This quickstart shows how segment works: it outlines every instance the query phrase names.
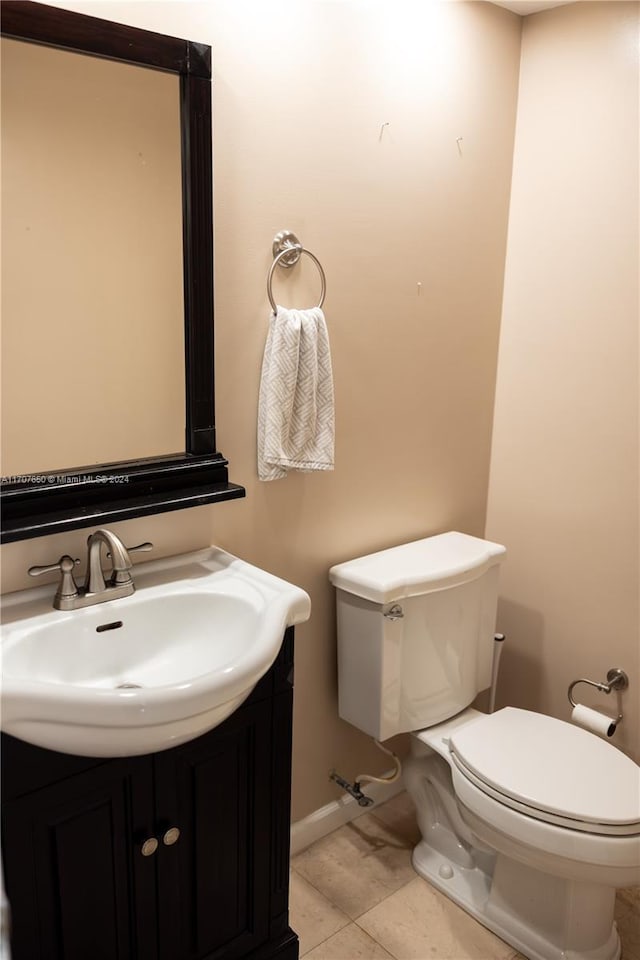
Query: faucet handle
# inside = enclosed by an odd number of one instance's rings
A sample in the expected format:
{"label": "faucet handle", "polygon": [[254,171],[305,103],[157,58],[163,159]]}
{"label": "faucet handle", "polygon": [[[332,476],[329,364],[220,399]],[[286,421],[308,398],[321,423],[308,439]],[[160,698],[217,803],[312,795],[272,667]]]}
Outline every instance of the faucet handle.
{"label": "faucet handle", "polygon": [[[129,558],[127,569],[114,569],[111,580],[111,584],[124,584],[132,582],[131,577],[128,571],[131,567],[131,563]],[[153,544],[150,542],[145,542],[140,544],[125,548],[127,556],[135,552],[147,552],[153,549]],[[111,558],[111,552],[107,551],[107,558]]]}
{"label": "faucet handle", "polygon": [[141,552],[148,552],[152,550],[154,546],[152,542],[143,542],[143,543],[133,546],[126,548],[128,553]]}
{"label": "faucet handle", "polygon": [[73,568],[81,563],[78,558],[74,559],[67,555],[63,555],[57,563],[48,565],[38,565],[28,568],[28,575],[35,577],[48,573],[56,571],[60,571],[62,575],[62,579],[56,595],[58,597],[72,598],[78,596],[78,589],[73,576]]}
{"label": "faucet handle", "polygon": [[[133,546],[125,548],[128,554],[136,552],[148,552],[152,550],[154,545],[150,542],[145,542],[140,544]],[[111,553],[107,551],[107,558],[111,558]]]}

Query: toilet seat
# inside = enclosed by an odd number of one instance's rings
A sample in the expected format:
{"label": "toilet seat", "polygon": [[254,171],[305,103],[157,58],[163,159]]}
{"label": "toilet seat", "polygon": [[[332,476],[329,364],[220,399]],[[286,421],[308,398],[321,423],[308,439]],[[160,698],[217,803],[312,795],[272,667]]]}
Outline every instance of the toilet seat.
{"label": "toilet seat", "polygon": [[612,836],[589,832],[545,821],[511,808],[477,787],[452,764],[453,789],[462,819],[475,836],[494,850],[552,876],[612,886],[633,886],[640,882],[640,834],[628,836]]}
{"label": "toilet seat", "polygon": [[451,758],[458,773],[489,797],[529,817],[576,831],[611,836],[628,837],[640,834],[640,768],[626,755],[592,734],[565,722],[529,711],[508,707],[491,715],[483,716],[452,731],[449,741]]}

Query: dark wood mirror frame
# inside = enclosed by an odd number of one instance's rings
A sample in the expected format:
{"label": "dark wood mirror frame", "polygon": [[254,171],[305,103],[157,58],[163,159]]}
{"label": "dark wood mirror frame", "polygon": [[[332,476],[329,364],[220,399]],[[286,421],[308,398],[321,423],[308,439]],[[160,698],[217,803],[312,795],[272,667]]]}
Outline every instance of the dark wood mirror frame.
{"label": "dark wood mirror frame", "polygon": [[[214,411],[213,267],[211,108],[211,47],[24,0],[2,0],[1,34],[8,37],[157,69],[179,75],[182,161],[186,420],[185,452],[153,458],[62,469],[33,476],[2,478],[2,542],[9,542],[245,496],[244,488],[228,482],[227,460],[216,450]],[[126,409],[113,414],[126,417]]]}

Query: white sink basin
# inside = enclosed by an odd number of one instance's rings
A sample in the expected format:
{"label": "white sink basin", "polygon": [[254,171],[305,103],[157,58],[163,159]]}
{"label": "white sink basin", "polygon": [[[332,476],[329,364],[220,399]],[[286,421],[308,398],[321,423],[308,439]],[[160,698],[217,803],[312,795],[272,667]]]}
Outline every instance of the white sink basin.
{"label": "white sink basin", "polygon": [[71,754],[91,756],[131,756],[166,749],[192,739],[219,724],[238,707],[273,663],[280,647],[285,627],[308,620],[311,602],[304,591],[213,547],[199,552],[137,565],[133,569],[136,591],[132,596],[65,613],[51,608],[56,585],[5,595],[2,606],[2,730],[33,744]]}

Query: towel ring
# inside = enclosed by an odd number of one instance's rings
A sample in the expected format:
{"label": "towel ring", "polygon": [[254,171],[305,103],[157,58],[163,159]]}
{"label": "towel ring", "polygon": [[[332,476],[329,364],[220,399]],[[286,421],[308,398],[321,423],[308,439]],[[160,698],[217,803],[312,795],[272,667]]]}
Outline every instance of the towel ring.
{"label": "towel ring", "polygon": [[324,271],[317,257],[303,246],[295,235],[287,230],[276,235],[273,245],[274,259],[267,277],[267,292],[269,301],[274,313],[277,313],[277,306],[272,293],[272,280],[275,268],[279,264],[288,267],[293,266],[299,259],[301,255],[305,254],[311,258],[317,267],[321,277],[321,291],[320,300],[317,306],[321,308],[324,302],[326,291],[326,279]]}

